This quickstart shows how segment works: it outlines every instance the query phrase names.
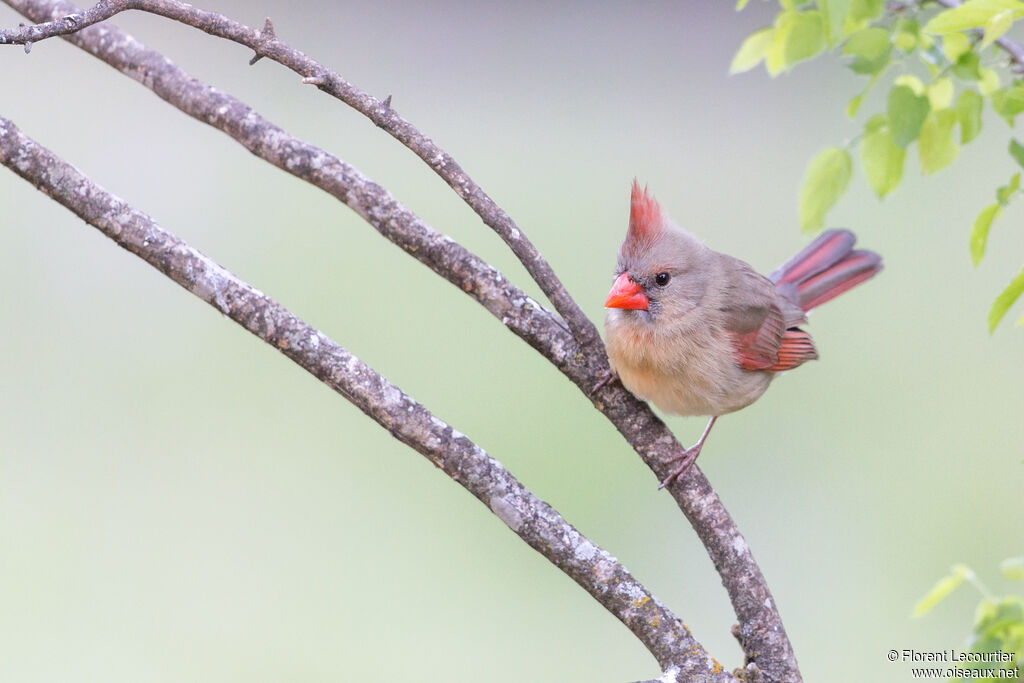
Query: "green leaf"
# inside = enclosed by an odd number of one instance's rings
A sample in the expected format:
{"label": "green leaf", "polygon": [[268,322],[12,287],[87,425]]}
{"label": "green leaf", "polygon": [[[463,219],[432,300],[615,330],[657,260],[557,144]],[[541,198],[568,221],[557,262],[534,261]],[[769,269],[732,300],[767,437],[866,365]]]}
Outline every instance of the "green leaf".
{"label": "green leaf", "polygon": [[[989,599],[991,605],[979,613],[974,629],[978,637],[971,645],[973,649],[977,648],[980,640],[984,639],[997,646],[1003,643],[1010,630],[1016,630],[1016,627],[1024,622],[1024,597],[1011,595],[996,601]],[[1007,649],[1012,651],[1018,648],[1012,646]],[[992,677],[984,680],[994,680]]]}
{"label": "green leaf", "polygon": [[952,71],[954,75],[963,80],[976,81],[981,79],[980,67],[980,60],[977,54],[971,50],[961,55],[952,66]]}
{"label": "green leaf", "polygon": [[972,90],[964,90],[957,99],[956,106],[957,114],[961,129],[961,144],[967,144],[977,136],[981,128],[981,113],[983,105],[983,98]]}
{"label": "green leaf", "polygon": [[981,625],[989,622],[995,617],[997,609],[994,600],[988,597],[983,597],[977,606],[975,611],[974,628],[977,631]]}
{"label": "green leaf", "polygon": [[1004,577],[1011,580],[1024,580],[1024,557],[1017,557],[1004,560],[1000,565],[1000,570]]}
{"label": "green leaf", "polygon": [[1009,146],[1009,153],[1017,162],[1020,166],[1024,167],[1024,145],[1022,145],[1015,139],[1011,139]]}
{"label": "green leaf", "polygon": [[889,32],[884,29],[874,27],[861,30],[851,35],[844,45],[842,51],[842,55],[851,55],[855,58],[849,67],[856,73],[861,74],[875,74],[885,67],[888,62],[892,47]]}
{"label": "green leaf", "polygon": [[847,188],[852,172],[852,161],[848,152],[844,149],[832,147],[820,152],[811,162],[806,172],[799,199],[799,212],[802,229],[806,232],[817,232],[823,228],[825,215]]}
{"label": "green leaf", "polygon": [[917,46],[917,38],[914,34],[907,32],[898,32],[893,39],[893,44],[898,48],[908,54]]}
{"label": "green leaf", "polygon": [[750,70],[763,60],[766,52],[772,41],[773,30],[770,26],[752,34],[744,40],[733,59],[729,69],[730,75]]}
{"label": "green leaf", "polygon": [[941,601],[950,595],[972,571],[964,565],[954,565],[949,575],[940,579],[926,595],[915,605],[912,616],[916,618],[922,616],[931,610]]}
{"label": "green leaf", "polygon": [[1005,10],[996,14],[987,21],[984,28],[984,34],[980,46],[981,50],[987,47],[1004,34],[1011,28],[1014,20],[1014,13],[1010,10]]}
{"label": "green leaf", "polygon": [[990,98],[994,110],[1012,127],[1014,123],[1015,116],[1024,110],[1024,86],[1018,84],[1002,88],[991,93]]}
{"label": "green leaf", "polygon": [[909,54],[919,43],[920,32],[918,23],[915,19],[906,17],[900,17],[893,25],[893,44],[898,48]]}
{"label": "green leaf", "polygon": [[960,5],[943,11],[934,16],[923,28],[927,33],[942,34],[974,28],[982,28],[998,14],[1004,11],[1010,11],[1013,16],[1018,17],[1024,14],[1024,3],[1014,0],[967,0]]}
{"label": "green leaf", "polygon": [[908,85],[897,85],[890,91],[887,110],[890,128],[894,140],[897,145],[904,148],[911,142],[917,139],[930,110],[930,105],[927,97],[923,95],[916,95]]}
{"label": "green leaf", "polygon": [[988,321],[989,331],[991,334],[1012,305],[1020,296],[1024,289],[1024,267],[1006,288],[997,297],[993,303],[988,315]]}
{"label": "green leaf", "polygon": [[978,87],[980,94],[987,96],[999,88],[1000,84],[999,74],[994,70],[986,67],[980,67],[979,72],[980,78],[978,83]]}
{"label": "green leaf", "polygon": [[926,91],[930,104],[932,110],[943,109],[951,107],[954,88],[952,81],[948,78],[939,78],[929,85]]}
{"label": "green leaf", "polygon": [[865,124],[865,133],[868,134],[887,129],[888,125],[888,120],[886,114],[876,114],[869,119]]}
{"label": "green leaf", "polygon": [[1000,205],[1005,207],[1014,193],[1018,192],[1020,185],[1020,173],[1016,173],[1011,179],[1008,185],[999,187],[996,194],[997,200]]}
{"label": "green leaf", "polygon": [[838,42],[845,34],[844,26],[846,18],[849,13],[851,4],[851,0],[819,0],[818,5],[824,19],[824,23],[827,44],[831,46]]}
{"label": "green leaf", "polygon": [[788,36],[792,29],[794,11],[786,11],[777,15],[771,35],[771,40],[764,53],[765,66],[769,74],[773,77],[777,76],[786,67],[786,47]]}
{"label": "green leaf", "polygon": [[942,47],[943,51],[950,62],[954,63],[964,54],[971,50],[971,41],[965,34],[958,32],[942,35]]}
{"label": "green leaf", "polygon": [[846,109],[846,113],[849,118],[854,118],[861,104],[866,93],[866,91],[860,93],[850,100]]}
{"label": "green leaf", "polygon": [[922,172],[926,174],[932,174],[944,168],[954,161],[960,150],[953,137],[953,129],[957,121],[957,114],[952,109],[941,109],[930,112],[920,130],[918,146]]}
{"label": "green leaf", "polygon": [[998,218],[1001,213],[1002,207],[997,203],[986,206],[975,219],[973,224],[969,242],[971,258],[974,265],[977,266],[984,256],[988,234],[991,224]]}
{"label": "green leaf", "polygon": [[894,143],[891,133],[887,128],[883,128],[867,132],[861,142],[861,161],[869,183],[878,196],[882,198],[898,186],[902,176],[906,151]]}
{"label": "green leaf", "polygon": [[911,74],[905,74],[896,78],[894,81],[894,86],[903,85],[911,88],[914,94],[919,95],[925,94],[925,87],[922,81],[917,77]]}
{"label": "green leaf", "polygon": [[744,9],[747,4],[748,4],[749,0],[737,0],[736,8],[736,11],[740,11]]}
{"label": "green leaf", "polygon": [[877,18],[882,14],[884,7],[884,0],[852,0],[849,9],[844,26],[846,33],[851,33],[865,27],[872,21]]}
{"label": "green leaf", "polygon": [[825,43],[825,34],[824,21],[819,11],[798,12],[790,7],[777,16],[771,34],[771,38],[763,52],[766,67],[769,73],[773,77],[800,61],[811,58],[821,52]]}
{"label": "green leaf", "polygon": [[920,35],[920,28],[917,19],[911,16],[902,16],[897,18],[893,26],[894,30],[898,32],[904,32],[909,33],[916,38]]}
{"label": "green leaf", "polygon": [[821,52],[825,46],[825,34],[824,21],[819,11],[796,12],[786,40],[785,53],[785,66],[789,67],[801,61],[812,58]]}

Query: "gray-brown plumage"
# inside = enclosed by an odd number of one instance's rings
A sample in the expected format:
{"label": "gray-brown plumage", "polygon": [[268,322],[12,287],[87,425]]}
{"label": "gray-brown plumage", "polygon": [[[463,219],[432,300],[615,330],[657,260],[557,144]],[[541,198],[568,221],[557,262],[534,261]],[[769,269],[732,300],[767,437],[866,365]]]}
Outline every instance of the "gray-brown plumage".
{"label": "gray-brown plumage", "polygon": [[[881,258],[873,252],[853,250],[854,234],[844,230],[828,230],[769,277],[761,276],[743,261],[710,249],[666,217],[655,200],[634,181],[628,233],[619,253],[615,283],[607,299],[606,340],[610,363],[628,390],[671,414],[717,416],[745,408],[760,397],[776,374],[818,357],[811,338],[799,326],[806,322],[806,312],[876,274],[881,268]],[[699,443],[687,452],[688,465],[697,456],[711,424]]]}

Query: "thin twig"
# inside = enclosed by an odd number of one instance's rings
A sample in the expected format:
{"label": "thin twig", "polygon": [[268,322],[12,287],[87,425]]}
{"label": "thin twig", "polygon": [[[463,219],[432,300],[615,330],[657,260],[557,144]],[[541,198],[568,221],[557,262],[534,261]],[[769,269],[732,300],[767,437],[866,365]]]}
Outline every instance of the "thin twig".
{"label": "thin twig", "polygon": [[[396,244],[481,302],[492,314],[551,361],[594,401],[595,406],[614,424],[660,480],[670,474],[666,464],[682,447],[661,420],[645,405],[614,382],[592,395],[591,389],[609,368],[601,345],[598,353],[590,352],[565,331],[557,317],[544,310],[480,259],[404,210],[389,195],[339,160],[312,146],[297,141],[241,103],[195,80],[170,62],[112,26],[103,24],[72,34],[62,16],[74,15],[77,28],[85,25],[84,12],[67,2],[4,0],[37,23],[56,18],[53,23],[5,32],[10,38],[20,31],[38,41],[46,35],[60,35],[140,82],[181,110],[231,135],[257,155],[332,194],[348,204]],[[745,540],[704,475],[695,466],[668,489],[706,548],[727,590],[739,623],[739,633],[748,663],[758,665],[770,681],[800,681],[795,657],[769,590]],[[213,24],[196,27],[219,36],[217,26],[235,25],[226,18],[189,8]],[[92,9],[108,12],[119,4],[108,1]],[[149,3],[136,1],[131,8],[145,9]]]}
{"label": "thin twig", "polygon": [[445,423],[341,346],[180,239],[160,227],[151,218],[118,199],[18,130],[12,123],[0,117],[0,162],[116,242],[283,354],[357,406],[402,442],[419,452],[485,504],[521,538],[577,582],[628,627],[647,646],[662,666],[682,666],[681,680],[736,681],[706,653],[684,625],[623,567],[615,558],[582,535],[547,504],[536,497],[480,447]]}
{"label": "thin twig", "polygon": [[336,73],[276,38],[272,23],[268,18],[260,30],[233,21],[219,14],[205,11],[175,0],[108,0],[80,13],[71,13],[48,25],[32,27],[21,35],[15,34],[0,39],[0,43],[29,44],[103,21],[122,11],[136,9],[163,16],[246,46],[254,50],[255,55],[250,64],[265,56],[298,73],[304,80],[341,100],[367,117],[419,156],[506,242],[568,325],[575,338],[586,348],[600,341],[597,330],[565,288],[543,256],[514,222],[469,176],[451,155],[401,117],[390,105],[390,96],[383,102],[353,86]]}
{"label": "thin twig", "polygon": [[[1006,36],[1001,36],[995,40],[995,43],[1007,53],[1010,58],[1013,65],[1013,70],[1018,71],[1024,69],[1024,47],[1015,41]],[[961,4],[959,0],[933,0],[936,2],[948,8],[953,8],[957,7]],[[984,31],[978,28],[979,34],[983,35]]]}
{"label": "thin twig", "polygon": [[[1011,63],[1011,70],[1018,72],[1024,71],[1024,46],[1010,38],[1006,36],[1002,36],[993,41],[1009,56]],[[898,2],[890,2],[886,6],[889,11],[896,12],[903,12],[909,9],[920,7],[933,2],[951,9],[957,7],[962,3],[958,0],[903,0]],[[984,35],[984,30],[979,28],[975,30],[980,37]]]}

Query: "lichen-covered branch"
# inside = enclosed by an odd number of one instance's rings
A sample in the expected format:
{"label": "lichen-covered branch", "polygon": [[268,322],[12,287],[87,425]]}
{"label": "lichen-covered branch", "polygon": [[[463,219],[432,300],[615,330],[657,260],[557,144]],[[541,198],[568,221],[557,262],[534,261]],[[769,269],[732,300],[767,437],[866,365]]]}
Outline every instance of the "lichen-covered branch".
{"label": "lichen-covered branch", "polygon": [[18,130],[12,123],[0,117],[0,162],[106,235],[279,351],[357,406],[401,441],[419,452],[484,503],[520,537],[576,581],[628,627],[646,645],[662,666],[682,667],[679,680],[722,681],[736,680],[708,655],[680,621],[642,586],[616,559],[583,536],[548,505],[537,498],[483,450],[321,332],[155,223],[151,218],[112,195]]}
{"label": "lichen-covered branch", "polygon": [[[124,9],[147,9],[151,3],[139,1],[129,3],[105,2],[86,12],[69,3],[50,0],[3,0],[35,21],[50,23],[0,32],[6,42],[33,41],[59,35],[133,78],[182,111],[227,133],[256,155],[335,196],[366,219],[386,237],[478,301],[498,319],[552,362],[592,400],[661,480],[670,473],[669,460],[682,447],[661,420],[615,381],[594,394],[591,389],[609,369],[601,340],[587,346],[571,335],[562,319],[541,307],[475,255],[431,228],[355,169],[320,149],[296,139],[264,119],[245,104],[194,79],[171,62],[108,23],[82,28]],[[748,662],[758,666],[768,681],[800,681],[795,657],[769,590],[747,544],[711,486],[696,466],[670,486],[671,494],[704,544],[727,590],[739,622],[738,633]],[[165,2],[152,4],[188,13],[188,23],[213,34],[228,37],[240,26],[223,17],[175,3]],[[268,44],[292,51],[265,31],[257,54],[267,54]]]}

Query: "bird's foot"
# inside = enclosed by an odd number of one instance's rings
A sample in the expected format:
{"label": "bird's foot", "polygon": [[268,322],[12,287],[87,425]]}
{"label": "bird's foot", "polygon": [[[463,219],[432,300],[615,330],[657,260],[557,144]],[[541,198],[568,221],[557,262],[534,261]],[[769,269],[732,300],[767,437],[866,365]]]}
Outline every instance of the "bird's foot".
{"label": "bird's foot", "polygon": [[595,394],[611,382],[617,379],[617,375],[613,369],[608,368],[599,381],[595,384],[591,390],[591,394]]}
{"label": "bird's foot", "polygon": [[658,488],[662,489],[670,485],[690,469],[693,465],[700,453],[704,442],[698,442],[696,445],[677,453],[670,458],[668,462],[673,463],[678,463],[668,476],[661,481]]}

